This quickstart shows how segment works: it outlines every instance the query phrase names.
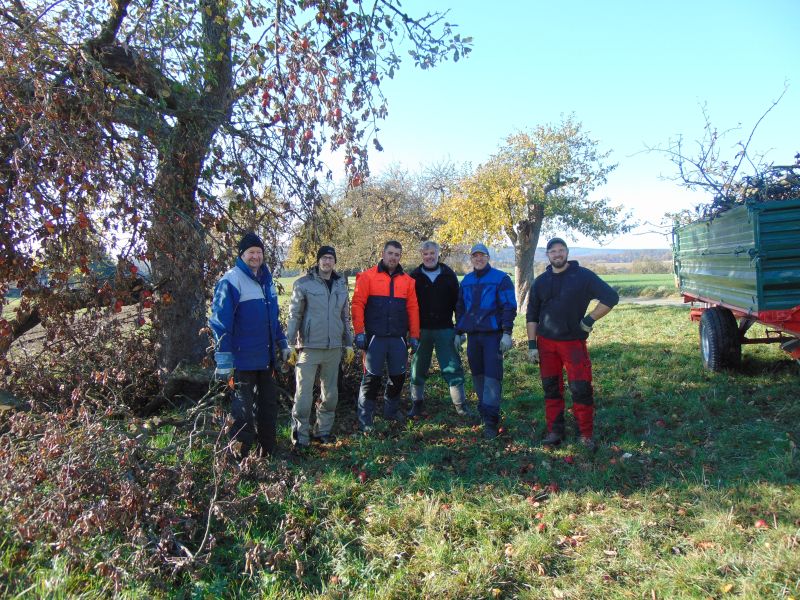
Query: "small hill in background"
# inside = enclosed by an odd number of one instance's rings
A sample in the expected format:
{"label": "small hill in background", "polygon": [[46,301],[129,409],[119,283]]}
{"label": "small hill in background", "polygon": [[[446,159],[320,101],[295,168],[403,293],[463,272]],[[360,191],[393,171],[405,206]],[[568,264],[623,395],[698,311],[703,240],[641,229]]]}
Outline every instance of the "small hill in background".
{"label": "small hill in background", "polygon": [[[671,249],[614,249],[571,247],[569,255],[571,260],[577,260],[581,265],[591,269],[599,274],[622,273],[669,274],[673,273],[672,253]],[[491,262],[493,266],[509,270],[513,269],[515,263],[513,247],[491,248],[492,255]],[[460,258],[452,255],[447,261],[456,271],[465,272],[470,270],[468,258],[464,255]],[[540,274],[548,263],[545,248],[537,248],[535,256],[536,267],[535,272]]]}

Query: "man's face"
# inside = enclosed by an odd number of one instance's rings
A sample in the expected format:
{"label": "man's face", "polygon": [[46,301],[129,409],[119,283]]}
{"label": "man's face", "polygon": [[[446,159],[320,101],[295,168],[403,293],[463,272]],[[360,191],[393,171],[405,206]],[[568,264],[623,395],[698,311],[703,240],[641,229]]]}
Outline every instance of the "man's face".
{"label": "man's face", "polygon": [[421,253],[423,263],[425,267],[429,268],[434,268],[438,264],[439,254],[435,248],[423,249]]}
{"label": "man's face", "polygon": [[262,248],[255,246],[249,248],[242,254],[241,258],[251,270],[258,270],[264,262],[264,256]]}
{"label": "man's face", "polygon": [[556,270],[562,268],[567,264],[568,256],[568,249],[565,245],[558,243],[552,245],[550,249],[547,252],[547,256],[550,263]]}
{"label": "man's face", "polygon": [[385,266],[390,270],[394,270],[399,264],[402,253],[402,250],[393,246],[387,246],[384,250],[382,254],[382,259]]}
{"label": "man's face", "polygon": [[479,270],[485,268],[489,261],[489,257],[487,254],[480,252],[475,252],[470,256],[471,263],[474,269]]}
{"label": "man's face", "polygon": [[325,254],[319,258],[318,266],[320,273],[325,274],[330,274],[334,270],[335,264],[335,258],[329,254]]}

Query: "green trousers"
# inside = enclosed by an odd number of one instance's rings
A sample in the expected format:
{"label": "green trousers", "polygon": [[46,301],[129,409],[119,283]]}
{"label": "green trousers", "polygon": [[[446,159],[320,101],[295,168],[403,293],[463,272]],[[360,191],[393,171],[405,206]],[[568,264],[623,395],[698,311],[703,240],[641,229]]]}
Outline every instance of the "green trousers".
{"label": "green trousers", "polygon": [[419,348],[412,358],[410,372],[410,385],[424,386],[429,371],[434,349],[440,366],[443,377],[450,387],[464,385],[464,373],[459,354],[455,351],[454,342],[455,332],[453,328],[445,329],[422,329],[421,332]]}

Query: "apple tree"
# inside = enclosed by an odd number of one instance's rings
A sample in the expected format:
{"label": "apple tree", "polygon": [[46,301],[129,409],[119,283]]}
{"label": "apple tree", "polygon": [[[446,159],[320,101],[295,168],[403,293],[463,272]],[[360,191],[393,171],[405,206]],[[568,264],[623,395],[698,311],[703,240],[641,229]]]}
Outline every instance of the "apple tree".
{"label": "apple tree", "polygon": [[462,181],[461,187],[442,204],[439,213],[444,222],[438,233],[440,237],[453,243],[472,243],[478,241],[501,243],[509,239],[515,250],[515,284],[518,307],[525,309],[534,275],[534,256],[540,234],[573,231],[597,239],[628,230],[627,217],[619,207],[612,206],[608,199],[596,199],[589,197],[617,165],[606,163],[609,153],[598,151],[598,145],[571,115],[560,123],[539,126],[528,132],[522,131],[512,134],[492,157]]}
{"label": "apple tree", "polygon": [[[154,352],[162,374],[184,359],[197,363],[204,355],[205,340],[197,335],[205,322],[208,289],[223,268],[210,252],[208,231],[222,232],[221,244],[232,249],[243,232],[228,215],[230,204],[218,200],[222,189],[230,190],[239,204],[252,205],[265,197],[280,199],[273,214],[303,219],[320,198],[319,181],[331,176],[320,158],[325,150],[341,156],[354,187],[368,177],[368,147],[381,148],[375,133],[388,108],[381,90],[381,79],[394,77],[406,50],[415,65],[427,69],[448,58],[457,60],[470,51],[470,38],[461,38],[441,12],[412,17],[394,0],[40,0],[4,0],[0,6],[0,245],[0,299],[13,286],[21,291],[20,311],[45,310],[52,320],[65,310],[57,301],[74,291],[76,280],[92,282],[92,260],[108,251],[121,258],[123,279],[140,275],[144,264],[151,273]],[[126,286],[95,288],[85,299],[94,311],[110,311],[134,300]],[[14,336],[11,321],[3,321],[0,335]]]}

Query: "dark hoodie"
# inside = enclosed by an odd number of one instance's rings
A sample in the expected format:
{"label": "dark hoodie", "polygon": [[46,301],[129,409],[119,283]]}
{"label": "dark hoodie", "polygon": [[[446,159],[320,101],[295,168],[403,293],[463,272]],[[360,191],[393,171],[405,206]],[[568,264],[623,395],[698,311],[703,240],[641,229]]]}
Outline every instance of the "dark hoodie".
{"label": "dark hoodie", "polygon": [[612,307],[618,303],[619,299],[617,292],[590,270],[579,266],[578,261],[570,260],[568,269],[559,273],[554,273],[550,264],[544,272],[535,279],[532,285],[526,316],[526,322],[538,322],[537,335],[556,340],[584,340],[588,338],[588,333],[582,330],[579,323],[584,316],[591,301],[595,299],[607,306]]}

